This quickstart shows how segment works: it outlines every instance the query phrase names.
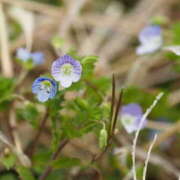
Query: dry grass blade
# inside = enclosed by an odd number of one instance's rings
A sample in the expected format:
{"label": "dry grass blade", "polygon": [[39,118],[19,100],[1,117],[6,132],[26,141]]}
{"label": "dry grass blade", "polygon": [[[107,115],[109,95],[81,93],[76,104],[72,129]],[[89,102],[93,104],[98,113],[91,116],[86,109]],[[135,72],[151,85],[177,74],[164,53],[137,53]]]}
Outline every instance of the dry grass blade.
{"label": "dry grass blade", "polygon": [[12,7],[10,10],[10,14],[12,17],[13,18],[20,24],[24,32],[25,36],[26,44],[26,48],[30,51],[31,51],[33,40],[34,23],[34,17],[33,13],[24,9],[20,8]]}
{"label": "dry grass blade", "polygon": [[143,171],[143,180],[146,180],[146,176],[148,163],[150,158],[151,152],[157,138],[157,135],[155,135],[151,144],[148,151],[146,161],[145,159],[145,163]]}
{"label": "dry grass blade", "polygon": [[13,70],[12,63],[10,57],[9,48],[8,35],[7,33],[8,31],[6,27],[6,21],[3,9],[3,6],[0,2],[0,38],[1,54],[1,60],[2,74],[6,77],[12,77],[13,75]]}
{"label": "dry grass blade", "polygon": [[0,0],[3,4],[4,3],[16,6],[22,7],[29,10],[44,14],[45,15],[51,16],[54,17],[59,18],[59,15],[60,17],[62,11],[61,10],[63,9],[52,6],[46,4],[40,3],[33,1],[16,0]]}
{"label": "dry grass blade", "polygon": [[8,145],[9,150],[10,148],[12,152],[17,155],[17,156],[19,160],[23,166],[29,167],[31,166],[31,162],[29,158],[21,151],[12,144],[4,134],[0,131],[0,141],[6,145],[7,147]]}
{"label": "dry grass blade", "polygon": [[140,123],[138,129],[135,134],[135,136],[133,140],[132,153],[132,163],[133,165],[132,164],[133,174],[134,180],[137,180],[136,169],[135,159],[136,153],[136,147],[139,134],[144,121],[150,113],[152,110],[156,105],[163,95],[162,91],[161,93],[158,94],[152,104],[146,111],[142,117],[140,121]]}

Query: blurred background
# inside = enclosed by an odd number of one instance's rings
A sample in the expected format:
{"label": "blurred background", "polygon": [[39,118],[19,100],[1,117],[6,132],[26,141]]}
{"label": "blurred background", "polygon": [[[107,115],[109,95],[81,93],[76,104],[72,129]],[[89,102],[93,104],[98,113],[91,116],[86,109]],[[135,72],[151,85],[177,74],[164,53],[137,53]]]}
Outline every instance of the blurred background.
{"label": "blurred background", "polygon": [[[158,24],[162,28],[165,45],[180,45],[180,0],[68,0],[0,0],[6,21],[6,29],[3,28],[3,21],[2,14],[0,14],[1,27],[1,52],[5,52],[7,47],[2,46],[2,42],[6,41],[10,54],[10,58],[3,54],[0,58],[15,59],[16,50],[21,47],[28,46],[34,51],[40,51],[44,53],[46,58],[46,63],[30,71],[26,79],[22,82],[23,86],[19,93],[24,93],[27,98],[32,95],[26,91],[31,88],[31,82],[41,74],[46,73],[50,70],[51,62],[69,50],[74,51],[80,56],[91,55],[99,56],[99,60],[96,66],[95,73],[98,77],[103,76],[111,77],[113,72],[116,76],[118,88],[127,87],[124,103],[135,102],[141,104],[144,110],[151,104],[157,92],[162,91],[166,93],[159,105],[152,113],[150,117],[152,121],[148,124],[148,128],[142,134],[137,154],[139,173],[143,170],[141,164],[145,158],[146,145],[152,140],[152,136],[156,132],[160,133],[155,149],[151,157],[147,178],[149,180],[173,180],[177,179],[180,172],[180,118],[179,114],[180,108],[180,57],[172,53],[159,51],[151,55],[140,56],[136,55],[136,48],[139,44],[138,39],[139,32],[146,26],[150,24]],[[117,135],[117,143],[113,150],[113,155],[110,156],[108,162],[106,157],[100,161],[97,167],[88,168],[84,170],[75,169],[67,169],[54,173],[50,179],[61,179],[94,180],[98,179],[117,180],[127,180],[132,178],[127,173],[129,167],[130,155],[128,147],[132,144],[132,136],[123,133]],[[90,153],[95,153],[99,152],[95,138],[89,134],[79,139],[72,140],[65,148],[63,153],[68,155],[72,154],[86,161],[90,159]],[[1,63],[1,75],[4,73],[8,77],[18,77],[23,71],[16,61],[6,61],[8,69],[3,69]],[[32,136],[32,128],[22,123],[17,125],[20,134],[24,136],[25,145]],[[13,170],[6,171],[1,167],[0,179],[7,180],[11,180],[17,175]],[[8,129],[4,123],[3,119],[8,115],[3,113],[5,104],[0,103],[0,123],[1,129],[8,132]],[[49,138],[48,133],[41,137],[42,144],[47,144]],[[25,11],[16,11],[16,8],[20,8]]]}

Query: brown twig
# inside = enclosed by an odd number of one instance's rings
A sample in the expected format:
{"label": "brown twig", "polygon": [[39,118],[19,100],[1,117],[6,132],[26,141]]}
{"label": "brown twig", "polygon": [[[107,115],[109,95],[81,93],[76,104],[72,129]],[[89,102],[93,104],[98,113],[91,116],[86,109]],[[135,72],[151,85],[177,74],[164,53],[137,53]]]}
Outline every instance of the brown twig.
{"label": "brown twig", "polygon": [[[51,158],[51,161],[56,160],[56,159],[62,150],[66,145],[69,141],[68,139],[64,139],[64,141],[63,139],[59,145],[58,149],[54,153]],[[47,178],[45,177],[49,177],[48,176],[51,172],[53,168],[51,165],[49,165],[42,174],[39,179],[39,180],[43,180]]]}
{"label": "brown twig", "polygon": [[113,117],[114,112],[115,100],[115,90],[116,86],[115,81],[115,76],[113,73],[112,78],[112,93],[111,106],[110,118],[111,122]]}
{"label": "brown twig", "polygon": [[98,154],[94,156],[93,157],[91,161],[91,164],[100,159],[101,159],[102,156],[106,153],[109,148],[111,144],[112,138],[113,138],[116,125],[118,116],[118,113],[120,109],[122,102],[122,98],[123,92],[121,89],[121,93],[120,91],[118,102],[114,113],[115,99],[115,77],[113,74],[112,79],[112,99],[111,104],[110,121],[110,125],[109,129],[108,134],[107,144],[103,151]]}
{"label": "brown twig", "polygon": [[122,103],[123,90],[121,90],[119,96],[118,103],[117,104],[115,113],[114,118],[112,129],[112,135],[113,137],[114,133],[117,121],[118,117],[118,114],[120,110]]}

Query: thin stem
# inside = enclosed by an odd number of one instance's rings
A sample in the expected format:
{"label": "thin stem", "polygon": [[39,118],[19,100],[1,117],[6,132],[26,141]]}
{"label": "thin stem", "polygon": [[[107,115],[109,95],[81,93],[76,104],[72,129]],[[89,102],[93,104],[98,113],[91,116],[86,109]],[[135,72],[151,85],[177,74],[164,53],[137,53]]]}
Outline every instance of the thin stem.
{"label": "thin stem", "polygon": [[111,101],[111,105],[110,118],[110,124],[108,132],[108,136],[110,136],[112,129],[112,124],[114,112],[115,100],[115,91],[116,87],[115,80],[115,76],[113,73],[112,78],[112,95],[111,99],[112,97]]}
{"label": "thin stem", "polygon": [[110,143],[109,143],[102,152],[93,157],[90,163],[92,164],[100,159],[101,159],[101,158],[107,151],[110,145]]}
{"label": "thin stem", "polygon": [[123,90],[121,90],[119,95],[118,104],[117,104],[115,113],[113,121],[112,132],[111,132],[113,136],[114,132],[116,125],[118,117],[118,113],[119,113],[121,105],[122,105],[122,102]]}
{"label": "thin stem", "polygon": [[[94,157],[93,158],[91,161],[91,164],[100,159],[107,151],[111,144],[110,140],[111,141],[112,140],[114,133],[115,128],[117,121],[118,114],[120,107],[122,103],[122,99],[123,91],[121,91],[119,97],[118,104],[117,104],[115,113],[114,118],[112,116],[112,120],[110,121],[112,121],[109,134],[108,135],[107,145],[102,152],[97,155]],[[115,93],[115,90],[114,88],[114,92]],[[113,87],[115,87],[114,84]],[[112,126],[112,131],[111,129]],[[116,95],[114,94],[114,96]],[[114,98],[115,101],[115,97]],[[112,109],[113,111],[113,108]]]}
{"label": "thin stem", "polygon": [[16,83],[16,88],[18,88],[22,83],[25,79],[29,72],[30,71],[24,70],[23,69],[19,76]]}
{"label": "thin stem", "polygon": [[143,180],[147,180],[146,179],[147,168],[150,157],[152,149],[155,143],[157,138],[157,133],[154,137],[152,142],[150,146],[147,154],[147,158],[146,158],[144,167],[143,172]]}
{"label": "thin stem", "polygon": [[24,154],[22,147],[21,141],[18,133],[17,128],[16,116],[14,106],[15,105],[13,102],[10,112],[9,123],[11,132],[13,139],[14,146],[13,148],[13,152],[17,155],[19,160],[22,164],[22,165],[26,167],[30,167],[31,166],[31,162],[29,158]]}
{"label": "thin stem", "polygon": [[132,162],[133,166],[132,164],[133,168],[132,166],[133,170],[133,174],[134,180],[137,180],[136,169],[135,159],[136,149],[137,142],[140,131],[144,121],[150,113],[152,110],[156,105],[163,95],[162,91],[161,93],[158,94],[152,104],[146,111],[142,117],[140,121],[140,123],[138,129],[135,134],[135,136],[133,140],[132,153]]}
{"label": "thin stem", "polygon": [[[59,155],[62,150],[66,145],[69,141],[68,139],[64,139],[64,141],[63,139],[59,145],[58,149],[54,152],[51,158],[51,161],[56,160],[56,159]],[[53,168],[51,165],[49,165],[42,174],[39,179],[39,180],[43,180],[46,179],[51,172]]]}
{"label": "thin stem", "polygon": [[49,114],[48,109],[47,109],[41,122],[39,128],[32,141],[28,146],[26,150],[26,151],[30,158],[31,157],[32,157],[36,149],[36,147],[40,137],[41,137],[43,130],[45,127],[47,120],[49,116]]}

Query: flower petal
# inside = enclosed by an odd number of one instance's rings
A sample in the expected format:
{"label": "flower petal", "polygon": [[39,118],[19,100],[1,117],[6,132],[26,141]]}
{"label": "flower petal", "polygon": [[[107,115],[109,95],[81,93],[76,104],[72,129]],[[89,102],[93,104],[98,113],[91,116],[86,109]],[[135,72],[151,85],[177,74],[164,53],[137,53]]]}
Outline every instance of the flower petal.
{"label": "flower petal", "polygon": [[72,80],[69,79],[69,80],[64,79],[60,81],[62,86],[66,88],[70,87],[72,83]]}
{"label": "flower petal", "polygon": [[[60,82],[60,83],[63,87],[67,87],[71,86],[72,82],[76,82],[80,79],[82,70],[82,67],[79,61],[74,60],[71,56],[67,55],[65,55],[59,58],[55,61],[53,62],[51,70],[51,73],[55,80]],[[70,68],[69,71],[65,72],[65,70],[69,70],[64,68]]]}
{"label": "flower petal", "polygon": [[[40,77],[38,78],[33,82],[32,87],[32,92],[38,95],[37,96],[37,97],[39,101],[44,102],[48,100],[50,97],[51,99],[56,95],[57,91],[58,87],[57,88],[57,83],[53,80],[49,78],[44,77]],[[47,80],[48,82],[48,83],[46,82]]]}
{"label": "flower petal", "polygon": [[45,91],[40,91],[39,93],[38,91],[37,97],[40,102],[44,102],[48,100],[49,98],[49,94]]}
{"label": "flower petal", "polygon": [[155,37],[161,37],[161,30],[160,26],[154,25],[149,25],[151,26],[146,26],[139,34],[139,41],[142,43],[148,43],[149,41],[150,40]]}
{"label": "flower petal", "polygon": [[[122,124],[128,133],[131,133],[137,130],[138,130],[140,123],[141,119],[142,121],[143,114],[142,109],[140,105],[135,103],[131,103],[131,104],[126,105],[122,107],[120,114],[121,116],[121,120]],[[143,123],[141,128],[144,128],[147,121],[146,118]]]}
{"label": "flower petal", "polygon": [[160,26],[155,25],[151,25],[146,27],[140,32],[139,37],[140,44],[136,50],[136,53],[139,55],[147,54],[152,53],[156,51],[161,48],[162,44],[163,44],[163,40]]}
{"label": "flower petal", "polygon": [[19,48],[17,51],[17,55],[16,53],[17,58],[23,61],[26,61],[30,59],[31,57],[31,53],[27,50],[24,48]]}
{"label": "flower petal", "polygon": [[149,54],[154,52],[161,48],[162,44],[162,43],[159,39],[159,41],[154,40],[154,41],[144,44],[141,44],[136,50],[136,52],[138,55]]}
{"label": "flower petal", "polygon": [[32,59],[35,65],[36,64],[37,65],[45,63],[44,62],[44,54],[40,52],[35,52],[31,54]]}

